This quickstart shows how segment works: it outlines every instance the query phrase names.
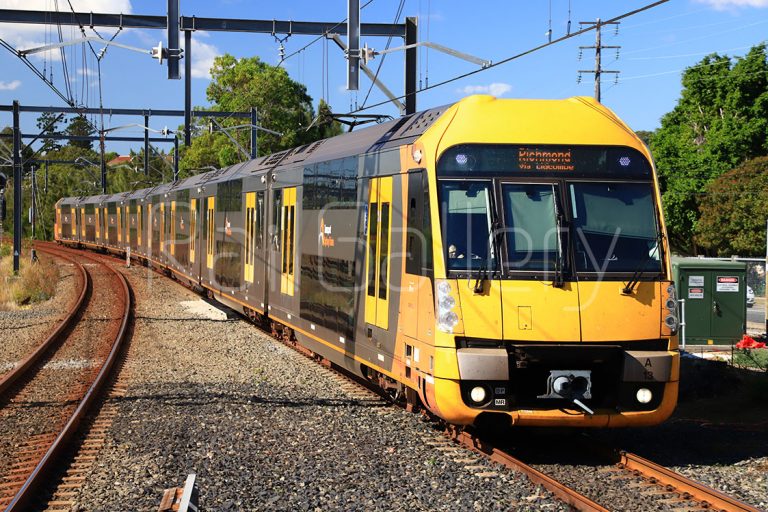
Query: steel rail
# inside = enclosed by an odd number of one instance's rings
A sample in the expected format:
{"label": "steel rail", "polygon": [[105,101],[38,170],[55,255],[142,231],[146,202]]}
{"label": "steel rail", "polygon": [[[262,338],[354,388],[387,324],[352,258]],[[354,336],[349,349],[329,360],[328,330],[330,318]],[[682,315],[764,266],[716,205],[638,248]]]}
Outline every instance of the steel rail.
{"label": "steel rail", "polygon": [[73,323],[75,319],[83,308],[86,295],[92,284],[90,276],[82,265],[76,261],[71,255],[65,256],[56,251],[51,251],[50,249],[37,246],[36,248],[46,253],[59,256],[71,262],[75,267],[81,276],[82,288],[78,297],[75,303],[66,314],[64,318],[57,324],[53,332],[31,353],[24,359],[12,370],[0,378],[0,397],[2,397],[13,384],[33,366],[42,359],[43,356],[48,350]]}
{"label": "steel rail", "polygon": [[461,445],[486,456],[493,461],[524,474],[533,482],[542,486],[558,498],[578,511],[587,512],[608,512],[610,511],[590,499],[539,471],[507,453],[494,447],[487,442],[465,431],[458,432],[454,430],[449,430],[450,437]]}
{"label": "steel rail", "polygon": [[71,438],[76,433],[80,422],[103,386],[107,381],[111,370],[124,341],[128,326],[132,304],[131,294],[126,278],[109,265],[89,256],[85,257],[90,260],[98,262],[113,273],[117,278],[125,298],[125,305],[120,328],[110,351],[98,374],[74,412],[45,454],[8,506],[4,512],[22,511],[32,498],[37,497],[36,491],[42,483]]}
{"label": "steel rail", "polygon": [[734,511],[755,512],[760,512],[759,509],[741,502],[705,485],[696,482],[673,471],[634,454],[622,451],[620,457],[619,467],[630,471],[634,471],[644,476],[653,483],[663,486],[679,494],[681,498],[699,502],[706,509],[725,511],[730,512]]}

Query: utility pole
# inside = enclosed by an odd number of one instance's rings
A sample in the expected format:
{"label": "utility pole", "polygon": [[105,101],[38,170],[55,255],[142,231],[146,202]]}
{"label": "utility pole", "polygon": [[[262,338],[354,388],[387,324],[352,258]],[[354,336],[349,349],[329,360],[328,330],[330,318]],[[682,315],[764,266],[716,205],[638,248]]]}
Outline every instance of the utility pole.
{"label": "utility pole", "polygon": [[23,206],[22,191],[22,170],[21,147],[22,141],[20,123],[20,106],[18,100],[13,100],[13,162],[14,196],[13,221],[14,225],[13,242],[13,269],[14,275],[18,275],[20,264],[20,258],[22,239],[22,216],[21,214]]}
{"label": "utility pole", "polygon": [[583,49],[595,49],[595,66],[594,70],[579,70],[579,82],[581,73],[594,73],[595,77],[595,88],[594,96],[597,101],[601,103],[601,75],[605,73],[609,73],[617,75],[620,71],[612,70],[606,70],[602,69],[602,49],[617,49],[617,55],[621,46],[603,45],[601,41],[601,28],[606,25],[615,25],[618,32],[619,22],[603,23],[599,17],[595,22],[578,22],[582,27],[591,25],[595,25],[596,41],[594,46],[580,46],[580,56]]}

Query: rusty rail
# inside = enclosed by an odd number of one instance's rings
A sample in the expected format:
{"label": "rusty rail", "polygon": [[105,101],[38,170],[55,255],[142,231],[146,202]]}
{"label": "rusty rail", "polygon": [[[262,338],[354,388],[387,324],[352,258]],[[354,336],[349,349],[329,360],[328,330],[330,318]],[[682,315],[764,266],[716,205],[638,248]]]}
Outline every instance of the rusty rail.
{"label": "rusty rail", "polygon": [[632,453],[626,452],[620,452],[621,461],[617,464],[620,468],[639,473],[652,482],[680,495],[681,499],[699,502],[701,508],[731,512],[735,511],[754,512],[761,512],[757,508],[747,505],[716,490],[687,478],[675,472]]}
{"label": "rusty rail", "polygon": [[0,397],[23,375],[33,366],[37,363],[48,350],[71,325],[84,306],[87,293],[91,286],[90,276],[81,264],[74,260],[72,256],[64,255],[62,251],[56,251],[48,248],[35,247],[51,255],[56,255],[69,261],[73,264],[81,276],[82,288],[78,298],[75,303],[66,314],[64,318],[59,322],[52,333],[30,354],[18,364],[15,368],[4,375],[0,380]]}
{"label": "rusty rail", "polygon": [[[124,276],[107,264],[99,262],[116,275],[121,285],[122,292],[125,298],[124,302],[125,306],[120,328],[110,351],[96,378],[89,388],[75,411],[23,485],[6,508],[5,512],[11,512],[25,510],[25,506],[36,496],[36,492],[40,485],[44,483],[45,478],[61,453],[66,447],[92,403],[108,379],[110,372],[124,341],[128,326],[132,302],[132,298],[128,284]],[[90,260],[96,261],[98,260],[85,256]]]}
{"label": "rusty rail", "polygon": [[449,435],[458,443],[476,452],[486,455],[489,459],[526,475],[531,481],[544,487],[558,498],[578,511],[589,512],[608,512],[608,510],[585,496],[575,491],[510,455],[492,446],[487,442],[465,431],[458,432],[449,430]]}

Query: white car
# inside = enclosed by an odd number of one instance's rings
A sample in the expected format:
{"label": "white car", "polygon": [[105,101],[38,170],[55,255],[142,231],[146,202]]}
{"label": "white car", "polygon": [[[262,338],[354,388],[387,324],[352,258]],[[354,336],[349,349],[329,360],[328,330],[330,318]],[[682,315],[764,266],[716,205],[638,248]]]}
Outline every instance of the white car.
{"label": "white car", "polygon": [[753,289],[749,286],[747,286],[746,297],[746,304],[748,308],[750,308],[754,306],[755,302],[755,295]]}

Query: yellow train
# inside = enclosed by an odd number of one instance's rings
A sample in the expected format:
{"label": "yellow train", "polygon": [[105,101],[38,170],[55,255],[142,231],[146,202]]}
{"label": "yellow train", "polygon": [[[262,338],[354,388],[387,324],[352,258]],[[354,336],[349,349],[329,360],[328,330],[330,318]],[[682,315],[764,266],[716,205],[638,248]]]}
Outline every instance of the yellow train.
{"label": "yellow train", "polygon": [[158,187],[113,195],[61,199],[57,204],[56,238],[62,243],[123,253],[169,273],[226,304],[270,325],[274,332],[355,373],[376,382],[396,396],[456,424],[610,427],[658,424],[673,412],[678,391],[677,305],[655,171],[647,147],[614,113],[588,97],[559,100],[515,100],[473,95],[456,103]]}

